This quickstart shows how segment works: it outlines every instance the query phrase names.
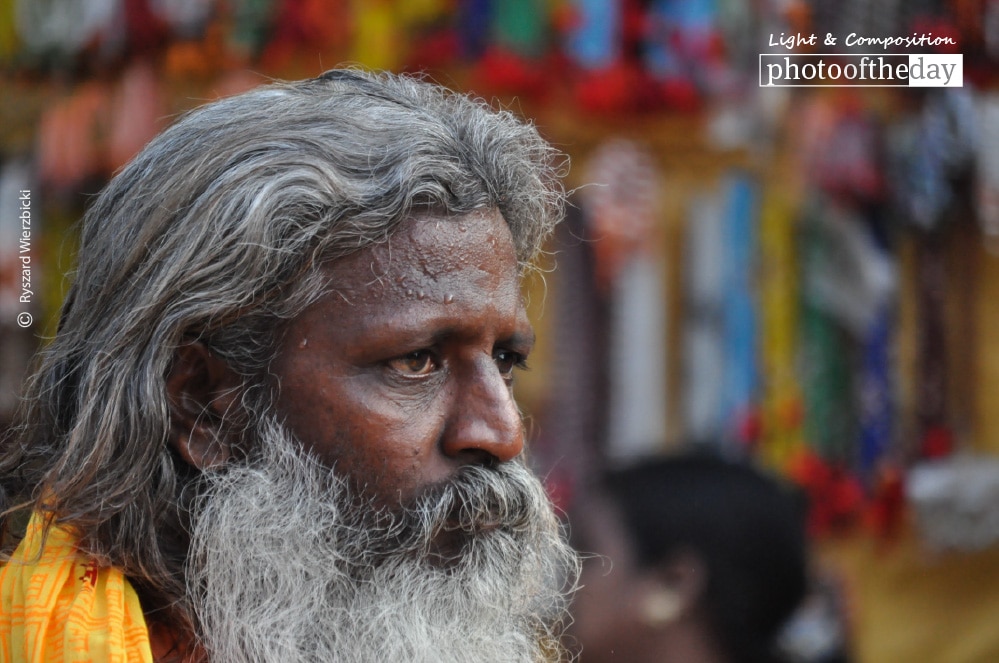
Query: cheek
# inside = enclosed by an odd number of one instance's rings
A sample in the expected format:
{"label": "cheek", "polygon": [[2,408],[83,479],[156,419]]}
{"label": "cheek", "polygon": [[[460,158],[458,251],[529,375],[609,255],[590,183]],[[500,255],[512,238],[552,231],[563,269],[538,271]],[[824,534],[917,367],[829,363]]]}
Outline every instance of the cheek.
{"label": "cheek", "polygon": [[358,488],[382,501],[396,501],[401,496],[404,500],[424,485],[443,479],[439,440],[445,419],[441,407],[437,402],[422,403],[420,407],[365,396],[363,390],[345,390],[327,401],[317,416],[324,426],[313,435],[300,437],[322,461],[350,477]]}

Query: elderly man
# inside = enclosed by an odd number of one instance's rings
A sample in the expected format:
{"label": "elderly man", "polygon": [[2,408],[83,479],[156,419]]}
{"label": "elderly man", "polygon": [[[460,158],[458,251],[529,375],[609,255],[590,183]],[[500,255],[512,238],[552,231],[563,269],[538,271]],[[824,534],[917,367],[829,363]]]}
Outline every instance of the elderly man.
{"label": "elderly man", "polygon": [[519,291],[520,278],[560,215],[564,196],[558,177],[564,160],[528,125],[464,96],[406,77],[337,70],[302,83],[271,86],[196,109],[159,136],[97,197],[83,224],[78,268],[56,334],[28,388],[24,423],[1,449],[0,498],[7,561],[0,577],[0,659],[7,661],[378,661],[537,661],[558,658],[566,589],[574,583],[577,564],[538,481],[523,465],[524,431],[510,387],[534,342]]}

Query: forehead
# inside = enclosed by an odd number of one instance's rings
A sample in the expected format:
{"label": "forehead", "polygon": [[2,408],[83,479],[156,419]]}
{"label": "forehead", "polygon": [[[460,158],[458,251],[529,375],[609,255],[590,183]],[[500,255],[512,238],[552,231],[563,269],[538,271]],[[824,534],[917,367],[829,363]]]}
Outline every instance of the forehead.
{"label": "forehead", "polygon": [[520,270],[509,228],[497,210],[483,210],[459,216],[423,215],[405,221],[386,242],[366,248],[331,263],[324,268],[330,292],[306,314],[303,321],[321,319],[323,324],[336,326],[346,342],[351,342],[349,330],[356,330],[359,335],[370,334],[374,330],[413,329],[436,325],[468,328],[476,324],[507,324],[523,327],[527,322],[520,292]]}
{"label": "forehead", "polygon": [[[471,283],[482,287],[519,286],[519,271],[510,230],[497,210],[482,210],[459,216],[424,215],[407,220],[383,243],[363,249],[327,266],[326,271],[331,277],[330,287],[344,296],[377,293],[419,296],[419,290],[412,290],[416,286],[442,288],[467,286]],[[424,290],[424,298],[431,294]]]}

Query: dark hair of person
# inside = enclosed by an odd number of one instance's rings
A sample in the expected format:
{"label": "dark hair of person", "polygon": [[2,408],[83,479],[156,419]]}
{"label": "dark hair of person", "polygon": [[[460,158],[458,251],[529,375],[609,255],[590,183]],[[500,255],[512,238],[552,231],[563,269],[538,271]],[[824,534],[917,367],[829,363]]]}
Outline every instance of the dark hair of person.
{"label": "dark hair of person", "polygon": [[610,473],[606,479],[608,491],[621,513],[639,565],[645,569],[660,564],[679,551],[691,551],[705,563],[708,578],[702,599],[714,635],[731,662],[762,663],[782,660],[773,645],[781,627],[803,599],[807,585],[807,555],[804,499],[788,484],[747,464],[704,454],[665,456]]}

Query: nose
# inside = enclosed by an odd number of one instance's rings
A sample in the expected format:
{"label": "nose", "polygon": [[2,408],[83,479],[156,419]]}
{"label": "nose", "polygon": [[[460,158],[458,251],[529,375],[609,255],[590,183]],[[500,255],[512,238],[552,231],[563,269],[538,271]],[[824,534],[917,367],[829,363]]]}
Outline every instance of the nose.
{"label": "nose", "polygon": [[524,429],[521,417],[507,382],[503,379],[491,357],[487,357],[469,369],[464,380],[457,380],[454,386],[452,411],[442,437],[442,450],[444,454],[465,464],[491,465],[512,460],[522,452],[524,444]]}

